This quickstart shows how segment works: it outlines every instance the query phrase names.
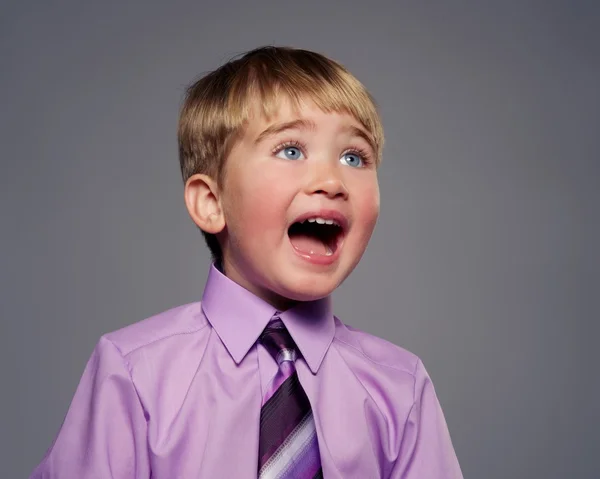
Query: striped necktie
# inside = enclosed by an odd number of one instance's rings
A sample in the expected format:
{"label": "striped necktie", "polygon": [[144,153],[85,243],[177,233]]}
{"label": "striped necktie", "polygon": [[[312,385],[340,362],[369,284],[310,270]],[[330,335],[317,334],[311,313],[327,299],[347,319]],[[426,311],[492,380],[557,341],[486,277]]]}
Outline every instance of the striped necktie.
{"label": "striped necktie", "polygon": [[260,417],[260,427],[258,475],[259,479],[312,479],[323,478],[315,425],[309,401],[298,379],[294,362],[297,356],[297,348],[289,333],[280,319],[276,316],[266,327],[259,340],[279,365],[279,370],[271,382],[264,399]]}

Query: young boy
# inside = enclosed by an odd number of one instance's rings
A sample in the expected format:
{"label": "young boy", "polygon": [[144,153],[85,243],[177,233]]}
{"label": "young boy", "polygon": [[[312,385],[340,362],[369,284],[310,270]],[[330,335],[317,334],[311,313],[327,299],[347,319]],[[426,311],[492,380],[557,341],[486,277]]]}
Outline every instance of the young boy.
{"label": "young boy", "polygon": [[195,478],[358,478],[456,479],[462,476],[432,383],[418,357],[394,345],[345,325],[332,314],[331,294],[357,265],[369,241],[379,213],[378,167],[383,143],[383,130],[375,105],[365,88],[338,63],[310,51],[270,47],[256,49],[205,76],[189,88],[179,122],[179,151],[188,213],[204,234],[214,259],[201,301],[181,306],[102,337],[89,361],[57,439],[32,478],[190,479]]}

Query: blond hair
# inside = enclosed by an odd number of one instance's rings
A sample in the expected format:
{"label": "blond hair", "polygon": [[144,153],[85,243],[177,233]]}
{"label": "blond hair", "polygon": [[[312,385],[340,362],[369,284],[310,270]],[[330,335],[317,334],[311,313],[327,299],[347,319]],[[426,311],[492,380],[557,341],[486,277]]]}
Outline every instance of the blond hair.
{"label": "blond hair", "polygon": [[[267,46],[255,49],[207,74],[188,88],[180,114],[178,130],[179,156],[182,177],[185,183],[193,174],[206,174],[221,184],[226,159],[236,139],[241,135],[256,105],[262,108],[262,112],[267,119],[276,112],[282,94],[296,106],[303,99],[309,99],[325,112],[343,112],[351,115],[365,128],[376,151],[376,165],[380,162],[384,138],[382,125],[374,100],[362,84],[340,64],[320,54],[305,50],[282,47]],[[203,232],[214,259],[219,259],[222,253],[214,235]]]}

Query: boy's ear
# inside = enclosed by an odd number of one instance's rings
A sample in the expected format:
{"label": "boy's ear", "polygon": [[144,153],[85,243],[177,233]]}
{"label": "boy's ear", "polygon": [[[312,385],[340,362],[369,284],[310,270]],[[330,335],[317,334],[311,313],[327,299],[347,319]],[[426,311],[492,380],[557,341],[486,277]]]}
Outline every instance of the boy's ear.
{"label": "boy's ear", "polygon": [[214,234],[220,233],[225,228],[225,220],[221,206],[218,184],[209,176],[202,174],[194,174],[186,181],[184,193],[185,202],[188,212],[192,219],[200,229],[207,233]]}

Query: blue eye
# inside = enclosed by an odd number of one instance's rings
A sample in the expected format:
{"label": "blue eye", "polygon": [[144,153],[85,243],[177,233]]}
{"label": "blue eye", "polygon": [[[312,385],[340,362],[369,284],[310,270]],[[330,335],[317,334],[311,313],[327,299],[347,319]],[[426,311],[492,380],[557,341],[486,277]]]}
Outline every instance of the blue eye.
{"label": "blue eye", "polygon": [[283,148],[277,152],[276,157],[283,159],[295,160],[302,159],[303,155],[301,151],[298,147],[289,146]]}
{"label": "blue eye", "polygon": [[359,154],[350,152],[343,154],[340,160],[342,163],[352,167],[359,167],[363,166],[364,162],[362,158]]}

